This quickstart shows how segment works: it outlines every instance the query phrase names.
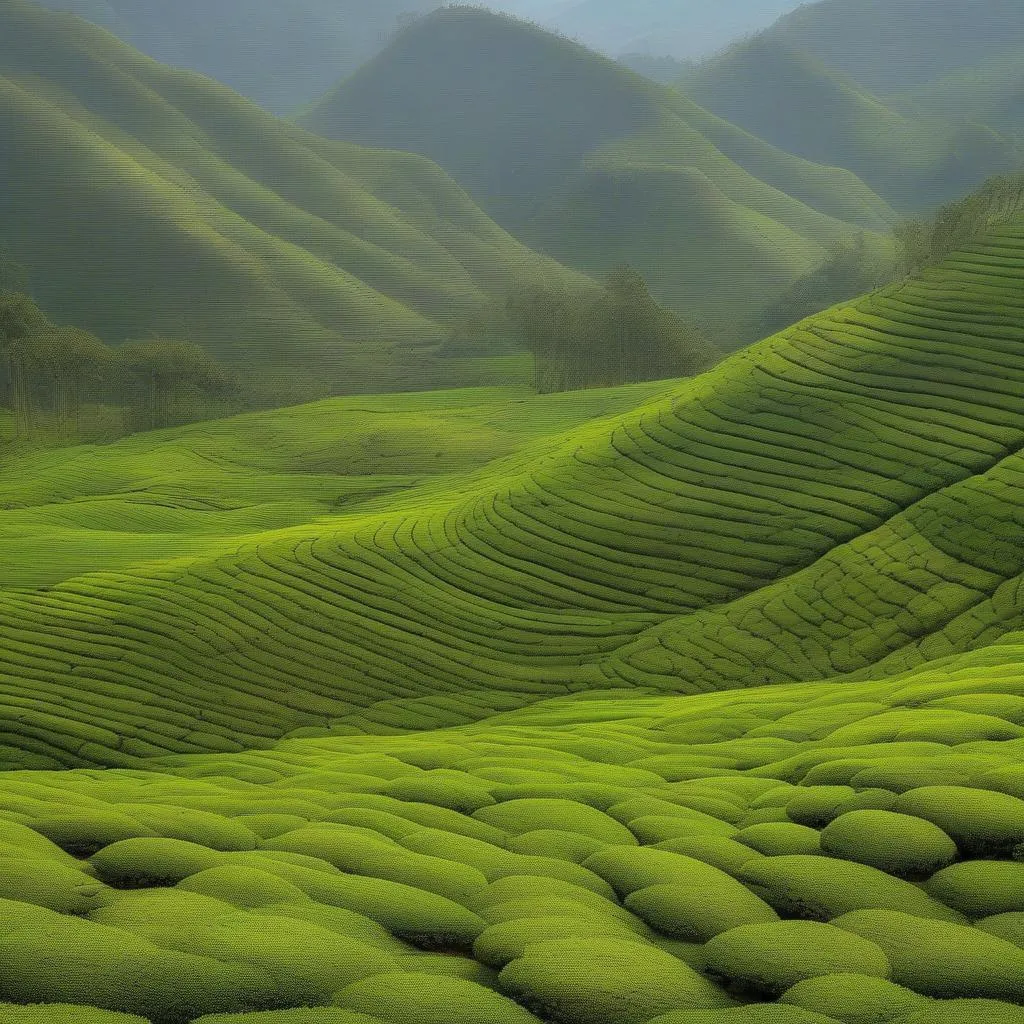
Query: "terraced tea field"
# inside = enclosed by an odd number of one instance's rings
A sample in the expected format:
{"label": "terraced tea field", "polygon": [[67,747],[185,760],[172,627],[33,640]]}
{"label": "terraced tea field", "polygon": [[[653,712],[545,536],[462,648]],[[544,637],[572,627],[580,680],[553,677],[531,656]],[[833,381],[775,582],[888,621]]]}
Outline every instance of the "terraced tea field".
{"label": "terraced tea field", "polygon": [[17,456],[3,466],[0,519],[0,761],[0,1023],[9,1024],[731,1024],[1021,1024],[1024,997],[1024,221],[1014,222],[919,277],[801,323],[695,380],[551,398],[493,391],[347,400],[129,439],[113,446]]}

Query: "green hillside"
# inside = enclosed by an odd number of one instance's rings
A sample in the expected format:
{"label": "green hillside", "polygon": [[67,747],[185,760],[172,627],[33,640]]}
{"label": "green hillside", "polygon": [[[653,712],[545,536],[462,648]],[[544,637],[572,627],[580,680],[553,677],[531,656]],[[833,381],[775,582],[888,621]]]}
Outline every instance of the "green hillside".
{"label": "green hillside", "polygon": [[877,0],[824,0],[804,5],[780,19],[769,31],[770,37],[798,51],[810,53],[831,68],[848,75],[879,96],[929,82],[960,70],[967,71],[996,54],[1024,46],[1024,8],[1015,0]]}
{"label": "green hillside", "polygon": [[342,400],[13,460],[3,467],[0,561],[17,568],[0,595],[4,774],[0,775],[0,1021],[27,1024],[1018,1024],[1024,1011],[1024,725],[1022,555],[1024,492],[1024,218],[1017,216],[919,276],[804,321],[691,381],[541,398],[495,391]]}
{"label": "green hillside", "polygon": [[1019,139],[1024,138],[1024,44],[980,61],[969,69],[954,72],[929,82],[892,95],[889,102],[902,109],[981,123]]}
{"label": "green hillside", "polygon": [[0,131],[20,142],[1,151],[0,242],[26,267],[36,296],[52,316],[85,326],[111,342],[154,334],[201,342],[220,358],[274,374],[279,389],[300,384],[320,391],[440,385],[451,372],[431,368],[430,354],[452,321],[529,275],[574,277],[526,249],[489,220],[445,174],[423,158],[324,141],[271,117],[227,89],[198,76],[161,66],[84,22],[13,0],[0,5]]}
{"label": "green hillside", "polygon": [[[983,125],[1003,126],[1004,122],[984,110],[952,109],[944,101],[950,89],[932,91],[932,86],[921,87],[922,109],[915,118],[896,111],[848,78],[828,69],[819,59],[791,48],[770,33],[735,46],[684,77],[678,86],[697,103],[779,148],[812,161],[851,170],[897,208],[905,210],[926,209],[962,195],[996,173],[1019,166],[1024,160],[1024,148]],[[982,114],[971,124],[972,114]]]}
{"label": "green hillside", "polygon": [[[823,260],[826,247],[855,228],[882,232],[894,217],[891,209],[852,174],[790,156],[723,121],[683,97],[573,43],[529,25],[480,10],[453,8],[428,16],[401,33],[386,51],[336,88],[300,120],[307,127],[329,137],[422,153],[448,170],[498,222],[531,245],[576,268],[597,273],[624,261],[636,265],[661,301],[726,333],[735,323],[739,293],[750,314]],[[887,243],[880,237],[872,242],[883,260]]]}

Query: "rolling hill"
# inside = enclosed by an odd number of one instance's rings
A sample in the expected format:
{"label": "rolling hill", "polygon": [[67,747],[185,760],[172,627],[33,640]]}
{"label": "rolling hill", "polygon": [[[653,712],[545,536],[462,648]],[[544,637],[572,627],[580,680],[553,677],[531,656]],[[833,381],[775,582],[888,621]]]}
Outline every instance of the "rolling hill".
{"label": "rolling hill", "polygon": [[0,241],[28,271],[36,296],[52,315],[89,328],[111,342],[155,333],[200,342],[224,360],[273,372],[281,388],[366,390],[443,383],[428,355],[452,321],[526,275],[575,277],[529,251],[487,218],[446,174],[421,157],[328,142],[265,113],[226,88],[194,74],[163,67],[80,19],[11,0],[0,6],[0,131],[21,141],[0,151]]}
{"label": "rolling hill", "polygon": [[767,31],[770,38],[797,51],[809,53],[830,68],[846,74],[877,95],[885,95],[917,86],[959,71],[967,71],[998,54],[1019,51],[1024,44],[1024,10],[1016,0],[824,0],[802,6],[781,18]]}
{"label": "rolling hill", "polygon": [[697,380],[544,398],[495,392],[347,399],[133,438],[107,447],[24,454],[3,466],[0,558],[18,568],[0,591],[0,854],[0,1018],[12,1024],[576,1024],[1018,1024],[1024,990],[1023,550],[1024,486],[1024,218],[1018,214],[918,276],[815,316],[735,356]]}
{"label": "rolling hill", "polygon": [[[806,52],[793,49],[770,32],[735,46],[686,75],[678,84],[688,97],[725,119],[785,151],[816,162],[849,169],[900,210],[925,210],[966,194],[988,177],[1024,164],[1024,150],[1019,141],[996,133],[1006,125],[1006,118],[997,116],[1000,102],[1007,113],[1012,105],[1009,96],[976,102],[956,106],[950,101],[957,91],[951,83],[940,89],[932,83],[910,94],[920,98],[916,115],[910,115],[911,99],[892,107]],[[976,82],[974,71],[963,74]]]}
{"label": "rolling hill", "polygon": [[[528,24],[480,10],[450,8],[425,17],[399,34],[386,51],[336,88],[300,120],[305,127],[329,137],[422,153],[446,168],[498,222],[531,245],[576,268],[594,273],[630,261],[647,277],[660,300],[727,333],[737,313],[737,293],[754,310],[822,261],[826,246],[857,229],[883,231],[894,216],[890,208],[851,173],[794,158],[719,119],[672,90],[657,85],[584,48]],[[885,259],[886,241],[871,236],[880,260]]]}

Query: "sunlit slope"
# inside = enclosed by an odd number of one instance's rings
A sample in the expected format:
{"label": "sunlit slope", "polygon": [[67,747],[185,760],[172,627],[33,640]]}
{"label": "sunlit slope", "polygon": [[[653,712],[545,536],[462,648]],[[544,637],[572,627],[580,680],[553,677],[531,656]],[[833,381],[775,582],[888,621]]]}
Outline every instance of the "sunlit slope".
{"label": "sunlit slope", "polygon": [[12,0],[0,7],[0,130],[20,145],[4,147],[1,158],[0,240],[27,269],[35,292],[50,313],[91,328],[111,341],[157,333],[202,342],[223,358],[252,365],[276,364],[286,376],[301,364],[307,377],[351,390],[366,390],[368,379],[405,387],[423,379],[422,351],[444,336],[445,324],[526,275],[571,275],[521,246],[483,214],[449,177],[420,157],[326,142],[274,118],[212,80],[161,66],[83,21]]}
{"label": "sunlit slope", "polygon": [[343,82],[300,119],[305,126],[328,137],[418,152],[440,163],[501,224],[532,245],[570,265],[593,272],[631,261],[649,278],[659,298],[690,315],[724,325],[737,316],[736,295],[741,294],[746,309],[759,307],[824,258],[825,248],[855,227],[883,231],[894,215],[885,202],[848,171],[796,158],[718,119],[669,88],[659,86],[581,46],[528,24],[477,9],[451,8],[434,13],[401,32],[384,52]]}
{"label": "sunlit slope", "polygon": [[914,280],[806,321],[639,408],[535,443],[482,470],[327,520],[233,538],[231,552],[189,554],[177,540],[164,564],[68,577],[49,588],[0,596],[9,761],[120,763],[154,753],[258,746],[296,726],[337,721],[356,731],[422,728],[471,720],[542,695],[612,685],[656,686],[678,692],[862,673],[882,662],[888,672],[976,646],[1022,624],[1018,581],[1021,570],[1019,449],[1024,442],[1024,329],[1020,320],[1024,225],[1019,219]]}
{"label": "sunlit slope", "polygon": [[0,776],[0,873],[2,1018],[16,1024],[393,1024],[846,1024],[869,1021],[909,1024],[1018,1024],[1024,1011],[1024,761],[1024,698],[1018,641],[895,680],[790,685],[686,697],[595,694],[551,700],[474,725],[401,737],[304,736],[267,751],[165,758],[140,771],[13,772]]}

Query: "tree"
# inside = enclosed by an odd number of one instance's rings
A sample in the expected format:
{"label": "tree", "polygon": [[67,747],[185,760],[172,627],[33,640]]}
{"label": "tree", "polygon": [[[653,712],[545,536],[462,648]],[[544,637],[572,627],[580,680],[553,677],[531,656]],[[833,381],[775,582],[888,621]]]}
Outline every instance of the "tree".
{"label": "tree", "polygon": [[25,295],[17,292],[0,292],[0,357],[5,372],[9,404],[13,411],[16,437],[27,437],[32,431],[33,425],[31,393],[28,375],[31,362],[34,337],[47,326],[46,317],[33,301]]}
{"label": "tree", "polygon": [[226,394],[230,388],[230,382],[224,370],[199,346],[188,342],[151,340],[125,343],[115,353],[115,363],[133,420],[132,427],[138,429],[155,429],[194,418],[200,401],[211,397]]}
{"label": "tree", "polygon": [[640,273],[625,265],[611,272],[601,287],[571,289],[535,282],[517,289],[508,297],[507,312],[527,348],[535,357],[538,390],[542,392],[620,384],[700,372],[716,360],[718,353],[695,328],[658,304],[649,291]]}
{"label": "tree", "polygon": [[49,325],[35,334],[29,360],[39,391],[48,395],[59,436],[66,437],[79,428],[81,407],[84,394],[90,389],[96,390],[108,378],[114,354],[100,339],[87,331],[73,327]]}

